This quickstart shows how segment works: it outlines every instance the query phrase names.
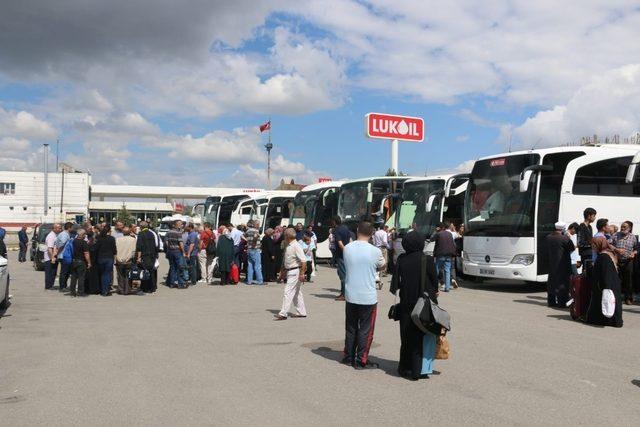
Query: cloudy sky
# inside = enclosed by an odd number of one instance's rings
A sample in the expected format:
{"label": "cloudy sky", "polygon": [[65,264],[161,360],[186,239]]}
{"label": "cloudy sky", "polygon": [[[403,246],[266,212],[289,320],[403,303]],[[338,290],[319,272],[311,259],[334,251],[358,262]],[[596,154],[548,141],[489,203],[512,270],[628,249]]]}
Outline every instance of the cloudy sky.
{"label": "cloudy sky", "polygon": [[480,9],[475,1],[380,0],[264,1],[166,0],[2,0],[0,12],[0,169],[39,170],[42,164],[41,143],[61,141],[61,160],[92,172],[96,183],[266,186],[264,135],[257,126],[272,117],[274,177],[288,176],[309,184],[321,176],[341,178],[384,174],[389,165],[389,143],[364,138],[364,114],[371,111],[414,115],[425,118],[427,138],[422,144],[401,143],[400,170],[418,175],[439,170],[462,170],[476,157],[504,151],[510,142],[514,148],[562,145],[592,134],[628,136],[640,130],[640,4],[636,1],[486,1]]}

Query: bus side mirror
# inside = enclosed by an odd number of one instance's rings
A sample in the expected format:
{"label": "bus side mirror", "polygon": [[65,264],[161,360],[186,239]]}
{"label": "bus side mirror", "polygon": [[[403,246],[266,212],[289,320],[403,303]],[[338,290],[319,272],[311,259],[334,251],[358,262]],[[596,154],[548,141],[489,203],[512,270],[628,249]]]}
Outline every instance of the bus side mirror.
{"label": "bus side mirror", "polygon": [[426,204],[426,212],[431,212],[432,208],[433,208],[433,204],[435,201],[436,196],[437,195],[433,194],[431,195],[430,195]]}
{"label": "bus side mirror", "polygon": [[533,174],[533,170],[526,170],[522,172],[520,176],[519,189],[520,192],[527,192],[528,189],[530,184],[531,178]]}
{"label": "bus side mirror", "polygon": [[626,183],[629,184],[633,183],[636,180],[638,165],[640,162],[640,152],[638,152],[633,158],[628,168],[625,180]]}
{"label": "bus side mirror", "polygon": [[524,192],[528,191],[532,176],[534,172],[543,171],[549,172],[553,171],[553,167],[550,165],[532,165],[527,167],[522,171],[520,175],[519,190],[520,192]]}

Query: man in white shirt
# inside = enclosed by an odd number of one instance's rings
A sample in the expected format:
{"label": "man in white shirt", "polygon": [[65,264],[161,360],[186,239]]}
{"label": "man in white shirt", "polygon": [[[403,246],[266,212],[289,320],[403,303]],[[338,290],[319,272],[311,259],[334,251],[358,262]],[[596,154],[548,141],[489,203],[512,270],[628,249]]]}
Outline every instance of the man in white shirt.
{"label": "man in white shirt", "polygon": [[70,276],[70,270],[71,264],[67,264],[63,262],[63,255],[64,249],[68,241],[71,240],[71,235],[73,228],[73,223],[67,221],[64,225],[64,229],[58,234],[55,241],[56,255],[57,261],[60,266],[59,281],[59,291],[62,292],[67,288],[67,283]]}
{"label": "man in white shirt", "polygon": [[240,246],[243,235],[243,232],[236,227],[231,224],[227,227],[230,229],[230,235],[233,241],[234,249],[234,262],[240,269]]}
{"label": "man in white shirt", "polygon": [[56,247],[55,245],[57,236],[62,230],[60,223],[56,223],[46,237],[45,242],[47,248],[44,253],[43,260],[45,272],[45,290],[53,289],[54,284],[57,273],[56,252]]}
{"label": "man in white shirt", "polygon": [[[388,262],[388,250],[390,247],[388,234],[381,225],[374,234],[373,237],[373,245],[379,249],[380,249],[383,258],[386,265]],[[382,273],[382,277],[387,276],[386,271]]]}
{"label": "man in white shirt", "polygon": [[284,233],[287,246],[284,253],[283,266],[280,275],[281,279],[286,278],[286,283],[284,291],[283,302],[281,311],[275,316],[275,320],[286,320],[292,303],[297,313],[291,317],[306,317],[307,315],[303,297],[301,290],[301,284],[304,282],[306,269],[306,257],[302,248],[296,240],[296,231],[292,228],[287,228]]}
{"label": "man in white shirt", "polygon": [[580,266],[580,259],[577,238],[577,233],[579,225],[575,222],[570,224],[567,230],[569,236],[575,247],[575,249],[570,256],[572,268],[572,275],[578,275],[578,269]]}

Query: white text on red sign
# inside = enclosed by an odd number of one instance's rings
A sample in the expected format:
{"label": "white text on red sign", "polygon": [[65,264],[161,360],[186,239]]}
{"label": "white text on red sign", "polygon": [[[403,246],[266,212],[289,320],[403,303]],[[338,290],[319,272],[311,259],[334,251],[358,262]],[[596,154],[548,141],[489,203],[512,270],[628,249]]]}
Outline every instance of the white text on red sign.
{"label": "white text on red sign", "polygon": [[424,123],[423,119],[415,117],[390,115],[375,113],[369,113],[366,117],[366,137],[375,138],[394,139],[418,142],[424,140]]}

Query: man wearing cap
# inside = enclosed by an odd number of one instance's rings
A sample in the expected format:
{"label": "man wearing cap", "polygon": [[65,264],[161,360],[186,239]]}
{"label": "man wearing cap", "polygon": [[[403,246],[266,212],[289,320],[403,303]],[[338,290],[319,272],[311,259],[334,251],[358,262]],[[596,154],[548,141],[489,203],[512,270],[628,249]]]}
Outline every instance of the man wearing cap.
{"label": "man wearing cap", "polygon": [[547,286],[548,300],[548,306],[553,307],[565,307],[570,298],[569,296],[570,278],[572,270],[571,265],[571,254],[575,249],[574,243],[571,241],[570,237],[565,234],[566,226],[565,222],[557,222],[555,225],[555,230],[546,237],[549,270]]}

